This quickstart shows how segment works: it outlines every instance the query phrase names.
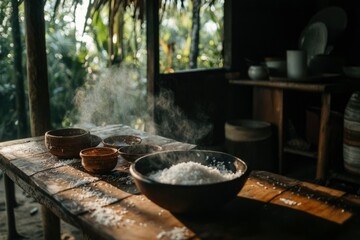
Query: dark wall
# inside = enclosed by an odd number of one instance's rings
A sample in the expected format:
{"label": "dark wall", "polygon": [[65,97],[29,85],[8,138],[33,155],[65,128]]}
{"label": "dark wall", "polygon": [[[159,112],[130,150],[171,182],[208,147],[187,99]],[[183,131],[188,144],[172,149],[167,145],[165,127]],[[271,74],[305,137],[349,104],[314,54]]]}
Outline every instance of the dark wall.
{"label": "dark wall", "polygon": [[346,11],[348,20],[347,27],[344,32],[335,43],[333,54],[342,57],[346,60],[346,65],[360,65],[360,5],[360,0],[332,0],[334,1],[329,1],[331,5],[335,5],[341,7]]}
{"label": "dark wall", "polygon": [[229,69],[241,70],[245,78],[249,64],[245,59],[257,61],[263,61],[264,57],[285,57],[286,49],[294,49],[298,48],[298,43],[301,33],[307,25],[312,16],[325,7],[338,6],[342,8],[346,11],[348,19],[347,27],[343,33],[339,36],[333,44],[334,48],[332,55],[336,55],[342,57],[350,64],[360,64],[360,36],[360,0],[247,0],[243,0],[237,1],[231,0],[227,0],[231,5],[230,9],[226,10],[232,17],[232,23],[229,27],[232,35],[224,42],[231,41],[231,53],[227,53],[230,57]]}
{"label": "dark wall", "polygon": [[[346,57],[348,62],[360,64],[360,40],[358,36],[360,31],[360,21],[359,0],[246,0],[225,0],[225,25],[224,54],[225,70],[231,72],[240,71],[239,78],[247,78],[248,59],[255,61],[261,61],[266,57],[285,57],[286,50],[298,48],[299,37],[313,15],[324,7],[335,5],[343,7],[348,15],[348,27],[344,33],[334,44],[334,50],[332,54]],[[183,117],[195,123],[190,128],[180,128],[177,122],[181,119],[170,111],[157,107],[156,123],[160,134],[168,137],[201,145],[214,145],[221,144],[224,139],[224,125],[226,120],[238,118],[250,118],[252,105],[252,88],[244,88],[228,85],[227,77],[225,71],[204,71],[200,73],[192,72],[160,75],[159,83],[160,87],[171,91],[171,100],[175,106],[179,108]],[[201,136],[192,136],[189,132],[201,132],[203,126],[212,126],[210,131]]]}
{"label": "dark wall", "polygon": [[245,59],[249,59],[255,61],[263,61],[264,57],[285,57],[286,50],[298,48],[298,40],[310,17],[316,12],[317,6],[316,1],[312,0],[243,0],[241,1],[232,1],[232,6],[230,10],[233,17],[231,26],[232,36],[232,54],[233,56],[231,69],[239,69],[246,73],[248,65]]}
{"label": "dark wall", "polygon": [[224,136],[224,123],[226,119],[227,105],[227,88],[228,84],[225,71],[221,69],[203,71],[188,71],[169,74],[160,74],[160,92],[155,104],[156,108],[156,112],[155,120],[158,125],[157,130],[160,135],[182,141],[196,144],[200,146],[211,146],[223,144]]}

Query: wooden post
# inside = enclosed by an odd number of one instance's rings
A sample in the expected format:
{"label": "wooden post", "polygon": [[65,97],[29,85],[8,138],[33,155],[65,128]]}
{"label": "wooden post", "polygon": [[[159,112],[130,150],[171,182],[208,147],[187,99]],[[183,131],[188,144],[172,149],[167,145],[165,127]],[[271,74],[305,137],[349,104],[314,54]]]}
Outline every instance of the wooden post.
{"label": "wooden post", "polygon": [[146,33],[147,55],[147,85],[148,103],[150,111],[149,112],[152,121],[157,122],[156,112],[155,105],[155,100],[156,96],[159,92],[159,1],[155,0],[145,0],[146,18]]}
{"label": "wooden post", "polygon": [[[45,32],[44,9],[44,0],[24,0],[26,31],[27,61],[27,69],[29,96],[29,101],[31,133],[32,136],[38,136],[42,135],[51,128],[50,119],[50,114],[48,82],[47,62],[46,53]],[[48,209],[42,206],[42,211],[44,231],[44,238],[54,240],[60,239],[60,219]]]}
{"label": "wooden post", "polygon": [[331,98],[331,94],[328,92],[324,92],[322,95],[321,103],[321,107],[320,130],[319,137],[318,156],[316,172],[316,179],[320,181],[324,181],[326,178],[327,172],[328,162],[329,134],[329,128],[330,114]]}
{"label": "wooden post", "polygon": [[47,59],[46,56],[45,31],[44,12],[44,0],[24,0],[25,12],[26,34],[27,62],[27,73],[29,97],[29,101],[31,133],[32,136],[39,136],[44,134],[51,127],[50,120],[49,94],[48,85]]}

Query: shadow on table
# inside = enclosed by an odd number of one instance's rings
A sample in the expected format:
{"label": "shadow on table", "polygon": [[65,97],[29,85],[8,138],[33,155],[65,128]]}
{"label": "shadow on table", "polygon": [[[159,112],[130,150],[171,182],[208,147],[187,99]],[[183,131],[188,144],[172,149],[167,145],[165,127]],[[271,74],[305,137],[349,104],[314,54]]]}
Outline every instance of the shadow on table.
{"label": "shadow on table", "polygon": [[238,197],[222,208],[200,215],[190,216],[175,215],[186,227],[190,229],[201,239],[234,239],[234,235],[238,239],[360,239],[360,217],[354,216],[341,225],[312,215],[307,213],[286,207],[244,198]]}

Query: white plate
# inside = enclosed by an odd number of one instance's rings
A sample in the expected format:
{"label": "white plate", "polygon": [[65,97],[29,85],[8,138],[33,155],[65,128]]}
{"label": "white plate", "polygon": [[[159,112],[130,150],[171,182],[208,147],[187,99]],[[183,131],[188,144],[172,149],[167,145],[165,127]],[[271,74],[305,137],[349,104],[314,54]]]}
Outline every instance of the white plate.
{"label": "white plate", "polygon": [[325,24],[321,22],[314,22],[306,27],[302,32],[300,36],[299,43],[299,48],[307,52],[307,56],[308,62],[309,63],[311,58],[316,55],[325,53],[326,46],[327,44],[328,32]]}
{"label": "white plate", "polygon": [[323,9],[318,12],[310,19],[309,24],[317,22],[322,22],[326,25],[328,32],[328,42],[329,44],[333,44],[338,37],[343,33],[346,28],[347,24],[347,15],[344,9],[340,8],[341,7],[331,6],[333,7],[328,7]]}

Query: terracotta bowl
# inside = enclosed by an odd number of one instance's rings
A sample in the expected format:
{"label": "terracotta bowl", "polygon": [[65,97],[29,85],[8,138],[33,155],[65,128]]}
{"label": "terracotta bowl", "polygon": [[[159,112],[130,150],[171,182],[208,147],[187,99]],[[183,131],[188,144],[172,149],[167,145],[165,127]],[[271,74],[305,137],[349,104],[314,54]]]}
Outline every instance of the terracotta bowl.
{"label": "terracotta bowl", "polygon": [[162,150],[162,147],[157,145],[147,144],[138,144],[134,145],[131,145],[122,147],[119,149],[119,153],[121,157],[122,157],[129,162],[133,162],[139,158],[148,154],[160,151]]}
{"label": "terracotta bowl", "polygon": [[88,172],[100,174],[107,173],[114,169],[117,164],[118,156],[118,152],[115,148],[103,147],[92,147],[94,148],[89,148],[81,150],[80,155],[81,159],[81,163],[82,165]]}
{"label": "terracotta bowl", "polygon": [[142,140],[142,138],[138,136],[134,135],[114,135],[103,139],[103,145],[107,147],[112,147],[118,149],[124,146],[132,145],[136,144],[140,144]]}
{"label": "terracotta bowl", "polygon": [[[245,162],[234,156],[220,152],[204,150],[178,151],[164,151],[147,155],[140,158],[130,165],[130,172],[138,189],[147,197],[156,204],[174,213],[187,214],[196,214],[201,212],[210,213],[217,211],[221,211],[221,207],[235,198],[244,185],[250,172]],[[200,174],[195,164],[199,164],[209,167],[213,167],[223,171],[228,170],[224,173],[224,179],[209,181],[203,183],[199,182],[209,176],[208,174]],[[175,178],[179,177],[186,180],[185,182],[179,181],[172,182],[168,174],[163,181],[153,177],[154,175],[161,176],[165,175],[157,173],[168,170],[173,166],[179,164],[187,164],[189,161],[194,166],[185,168],[178,168],[178,174],[170,174]],[[234,174],[231,178],[229,172]]]}
{"label": "terracotta bowl", "polygon": [[90,132],[84,129],[78,128],[64,128],[60,129],[50,130],[45,133],[45,144],[48,149],[50,153],[60,158],[79,158],[79,154],[81,150],[90,147],[92,142]]}

